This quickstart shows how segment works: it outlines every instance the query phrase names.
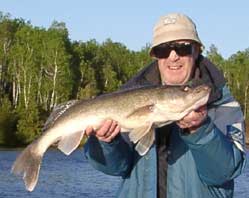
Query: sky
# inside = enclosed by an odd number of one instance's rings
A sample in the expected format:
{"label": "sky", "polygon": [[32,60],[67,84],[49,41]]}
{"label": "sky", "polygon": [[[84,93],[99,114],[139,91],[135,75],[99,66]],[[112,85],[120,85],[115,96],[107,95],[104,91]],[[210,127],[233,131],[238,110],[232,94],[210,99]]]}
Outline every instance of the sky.
{"label": "sky", "polygon": [[249,48],[249,0],[205,0],[207,1],[199,0],[125,0],[121,1],[115,0],[38,0],[6,0],[1,2],[0,10],[5,14],[9,13],[12,18],[21,18],[26,21],[30,21],[32,25],[44,28],[49,28],[53,21],[64,22],[69,32],[69,38],[73,41],[88,41],[94,38],[97,42],[102,43],[108,38],[115,42],[119,42],[123,44],[130,50],[139,51],[148,44],[151,43],[153,27],[160,16],[173,12],[181,12],[191,17],[196,24],[200,39],[205,46],[207,51],[212,43],[218,48],[218,52],[225,58],[227,58],[239,51]]}

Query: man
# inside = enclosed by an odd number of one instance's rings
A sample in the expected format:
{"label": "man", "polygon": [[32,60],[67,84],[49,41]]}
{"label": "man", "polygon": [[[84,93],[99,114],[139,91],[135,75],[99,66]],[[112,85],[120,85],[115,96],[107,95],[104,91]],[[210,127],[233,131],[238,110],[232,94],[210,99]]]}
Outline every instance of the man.
{"label": "man", "polygon": [[209,85],[212,89],[208,104],[188,114],[182,120],[155,130],[156,140],[146,156],[140,156],[126,137],[120,134],[120,128],[117,122],[108,119],[99,130],[95,131],[90,127],[85,132],[90,136],[84,150],[92,166],[106,174],[122,176],[123,182],[116,196],[124,198],[154,198],[158,197],[179,198],[185,197],[190,198],[233,197],[234,178],[240,174],[245,163],[244,142],[244,122],[242,113],[239,105],[231,95],[225,83],[224,77],[216,67],[201,55],[203,45],[198,36],[195,25],[189,17],[178,13],[174,13],[161,17],[154,27],[153,41],[150,53],[156,60],[124,85],[124,88],[140,85],[156,84],[177,85],[187,84],[193,86],[204,83]]}

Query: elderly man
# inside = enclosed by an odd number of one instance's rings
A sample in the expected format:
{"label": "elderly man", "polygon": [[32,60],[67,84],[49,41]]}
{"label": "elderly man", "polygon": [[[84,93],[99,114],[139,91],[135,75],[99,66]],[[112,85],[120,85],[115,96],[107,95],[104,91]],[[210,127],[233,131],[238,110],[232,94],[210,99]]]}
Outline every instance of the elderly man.
{"label": "elderly man", "polygon": [[214,65],[201,55],[203,46],[198,36],[195,24],[189,17],[178,13],[172,13],[160,18],[154,28],[153,40],[150,55],[156,59],[122,87],[127,88],[139,85],[186,85],[193,86],[204,83],[209,85],[212,89],[208,103],[199,109],[191,112],[179,121],[155,130],[156,141],[145,156],[141,156],[135,151],[134,146],[127,138],[120,134],[120,128],[117,122],[108,119],[99,130],[94,131],[90,125],[86,131],[89,136],[85,149],[86,155],[93,167],[107,174],[121,176],[123,181],[116,197],[129,198],[161,198],[165,197],[172,198],[190,198],[233,197],[234,178],[240,174],[245,163],[244,142],[244,121],[240,106],[232,96],[225,82],[223,75]]}

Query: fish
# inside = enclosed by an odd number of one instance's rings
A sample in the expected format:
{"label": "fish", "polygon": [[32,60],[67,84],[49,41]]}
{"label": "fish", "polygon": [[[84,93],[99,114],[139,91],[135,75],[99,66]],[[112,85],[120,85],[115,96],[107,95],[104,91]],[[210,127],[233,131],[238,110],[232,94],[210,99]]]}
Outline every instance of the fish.
{"label": "fish", "polygon": [[96,131],[106,119],[111,119],[117,121],[121,129],[121,133],[126,132],[130,140],[135,146],[136,151],[142,156],[146,154],[155,140],[155,128],[160,127],[181,119],[190,112],[199,108],[207,103],[210,93],[210,88],[204,84],[193,88],[186,86],[160,86],[146,86],[118,91],[108,94],[104,94],[92,99],[84,100],[73,100],[57,106],[48,118],[44,126],[42,134],[25,148],[19,155],[13,164],[11,172],[16,175],[22,175],[27,190],[32,192],[37,184],[42,160],[44,154],[51,145],[57,145],[58,149],[69,156],[79,145],[84,135],[86,127],[92,126]]}

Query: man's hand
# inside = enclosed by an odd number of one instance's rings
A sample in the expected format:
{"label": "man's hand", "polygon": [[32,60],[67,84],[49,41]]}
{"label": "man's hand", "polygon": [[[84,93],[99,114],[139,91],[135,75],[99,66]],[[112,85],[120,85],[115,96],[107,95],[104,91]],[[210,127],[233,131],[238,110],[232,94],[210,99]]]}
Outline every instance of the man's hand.
{"label": "man's hand", "polygon": [[87,127],[86,131],[85,131],[88,136],[93,135],[97,137],[100,141],[108,142],[108,143],[112,141],[120,132],[120,127],[116,121],[110,120],[106,120],[99,129],[95,131],[92,127]]}
{"label": "man's hand", "polygon": [[188,114],[183,118],[179,121],[177,123],[178,126],[183,129],[189,129],[190,134],[195,132],[197,128],[199,128],[205,119],[206,119],[207,115],[207,106],[205,105],[196,110],[191,112]]}

